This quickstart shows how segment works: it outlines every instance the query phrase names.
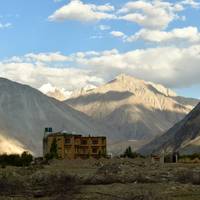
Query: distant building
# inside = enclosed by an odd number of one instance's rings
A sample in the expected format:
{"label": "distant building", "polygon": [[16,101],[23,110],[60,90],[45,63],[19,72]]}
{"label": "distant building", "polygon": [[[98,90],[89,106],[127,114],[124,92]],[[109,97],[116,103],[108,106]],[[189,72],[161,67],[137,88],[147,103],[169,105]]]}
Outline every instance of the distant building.
{"label": "distant building", "polygon": [[165,156],[165,162],[168,163],[177,163],[179,159],[179,152],[175,152],[177,151],[169,153],[166,155]]}
{"label": "distant building", "polygon": [[179,158],[179,154],[178,152],[174,152],[166,154],[163,152],[160,154],[156,154],[158,155],[152,154],[151,155],[151,159],[152,163],[158,162],[163,163],[177,163]]}
{"label": "distant building", "polygon": [[56,141],[57,150],[58,158],[61,159],[74,159],[78,158],[85,159],[93,157],[91,158],[100,158],[106,156],[107,146],[106,137],[87,136],[87,137],[81,135],[71,134],[64,131],[60,132],[53,133],[51,128],[46,128],[45,130],[45,134],[43,140],[43,152],[44,156],[49,153],[50,153],[51,146],[53,141]]}
{"label": "distant building", "polygon": [[164,163],[164,159],[163,156],[159,155],[157,155],[151,154],[151,162],[153,163],[157,162]]}

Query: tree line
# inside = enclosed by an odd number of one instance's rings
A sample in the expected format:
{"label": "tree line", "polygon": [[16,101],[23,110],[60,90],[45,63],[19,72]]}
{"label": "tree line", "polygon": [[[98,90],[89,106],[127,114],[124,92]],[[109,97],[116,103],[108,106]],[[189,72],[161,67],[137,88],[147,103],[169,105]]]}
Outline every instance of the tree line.
{"label": "tree line", "polygon": [[33,156],[29,153],[25,151],[25,153],[24,151],[21,155],[19,154],[4,154],[0,155],[0,164],[2,167],[9,166],[29,166],[33,160]]}

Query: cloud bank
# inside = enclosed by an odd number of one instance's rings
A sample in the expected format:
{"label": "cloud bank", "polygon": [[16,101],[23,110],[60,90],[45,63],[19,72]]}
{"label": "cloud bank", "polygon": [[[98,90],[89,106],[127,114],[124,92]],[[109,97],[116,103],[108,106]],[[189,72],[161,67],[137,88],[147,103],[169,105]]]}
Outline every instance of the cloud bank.
{"label": "cloud bank", "polygon": [[66,5],[65,5],[54,12],[49,18],[50,21],[55,21],[74,20],[78,21],[87,22],[96,21],[106,19],[112,19],[116,17],[112,14],[109,13],[112,11],[114,11],[114,7],[109,4],[100,5],[98,6],[94,4],[84,4],[82,1],[78,0],[74,0],[72,1]]}
{"label": "cloud bank", "polygon": [[[126,51],[120,51],[116,49],[101,51],[74,52],[74,54],[66,55],[60,52],[42,52],[38,54],[31,52],[20,57],[16,56],[6,59],[0,61],[0,71],[1,77],[8,78],[19,82],[28,84],[36,88],[60,88],[64,91],[68,91],[87,86],[97,86],[109,81],[121,73],[126,73],[145,80],[162,84],[168,87],[175,88],[180,88],[189,87],[195,84],[200,84],[199,73],[200,75],[200,33],[197,27],[193,26],[169,28],[169,24],[176,20],[183,20],[186,18],[182,14],[183,10],[188,8],[199,9],[200,5],[198,1],[191,0],[175,1],[171,2],[154,0],[150,1],[140,0],[128,2],[117,8],[110,4],[92,4],[86,3],[80,0],[73,0],[58,9],[50,15],[48,19],[53,22],[72,20],[83,22],[96,22],[104,20],[126,21],[129,25],[136,24],[138,27],[134,33],[129,35],[120,30],[120,25],[118,30],[112,30],[112,25],[105,23],[98,24],[98,31],[102,31],[109,34],[109,37],[115,37],[125,42],[129,42],[144,41],[143,48]],[[144,45],[151,43],[151,47]]]}
{"label": "cloud bank", "polygon": [[[133,51],[121,52],[115,49],[109,51],[95,52],[97,51],[81,52],[69,55],[63,55],[60,53],[27,54],[22,57],[11,58],[0,62],[0,72],[1,76],[10,79],[23,83],[29,84],[35,88],[39,88],[43,85],[49,83],[53,86],[64,89],[67,91],[83,87],[89,85],[98,86],[112,79],[119,74],[126,73],[145,80],[163,84],[168,87],[177,88],[189,87],[195,84],[200,84],[199,73],[200,75],[200,45],[193,45],[186,48],[172,47],[159,47],[134,50]],[[52,59],[52,55],[59,55],[56,59]],[[44,56],[41,60],[41,55],[46,55]],[[58,67],[60,61],[62,65]],[[35,59],[31,61],[30,57]],[[52,63],[49,64],[49,59]]]}

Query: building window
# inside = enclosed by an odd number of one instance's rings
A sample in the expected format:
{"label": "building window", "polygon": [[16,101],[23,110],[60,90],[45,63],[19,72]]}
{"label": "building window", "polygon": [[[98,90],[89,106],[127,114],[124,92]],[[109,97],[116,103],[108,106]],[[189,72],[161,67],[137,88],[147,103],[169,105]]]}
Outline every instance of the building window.
{"label": "building window", "polygon": [[75,145],[80,145],[80,139],[75,139],[75,143],[74,141]]}
{"label": "building window", "polygon": [[78,153],[83,154],[88,154],[88,148],[82,147],[81,149],[80,147]]}
{"label": "building window", "polygon": [[106,154],[106,148],[103,148],[102,151],[103,154]]}
{"label": "building window", "polygon": [[84,154],[87,154],[88,153],[88,149],[84,148],[83,151]]}
{"label": "building window", "polygon": [[79,148],[75,148],[75,153],[79,153]]}
{"label": "building window", "polygon": [[87,145],[87,140],[81,140],[81,145]]}
{"label": "building window", "polygon": [[65,150],[65,154],[69,153],[71,150],[72,149],[67,147],[66,149],[66,146],[64,152]]}
{"label": "building window", "polygon": [[96,154],[97,152],[97,148],[93,148],[92,151],[92,153]]}
{"label": "building window", "polygon": [[93,139],[92,142],[93,145],[97,145],[98,144],[98,140],[97,139]]}
{"label": "building window", "polygon": [[71,138],[65,138],[65,144],[70,144],[71,142]]}

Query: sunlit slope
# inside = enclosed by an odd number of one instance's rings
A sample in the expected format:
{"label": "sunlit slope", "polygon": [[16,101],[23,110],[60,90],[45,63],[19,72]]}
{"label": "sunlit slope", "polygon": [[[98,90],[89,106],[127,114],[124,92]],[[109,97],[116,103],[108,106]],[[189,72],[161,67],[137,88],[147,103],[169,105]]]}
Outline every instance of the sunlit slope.
{"label": "sunlit slope", "polygon": [[111,127],[112,131],[111,137],[115,140],[117,139],[123,142],[133,140],[146,140],[148,141],[152,139],[156,136],[160,135],[171,127],[177,122],[181,120],[198,102],[196,99],[191,99],[179,97],[171,90],[161,85],[134,78],[130,76],[122,74],[106,84],[97,88],[83,92],[72,98],[67,100],[66,104],[70,105],[74,108],[86,114],[94,119]]}
{"label": "sunlit slope", "polygon": [[67,105],[52,98],[46,96],[37,90],[25,85],[23,85],[10,81],[6,79],[0,78],[0,135],[4,135],[4,138],[10,139],[18,142],[23,145],[23,148],[28,149],[37,154],[42,154],[42,144],[43,132],[45,127],[53,127],[55,131],[63,129],[70,132],[75,132],[81,134],[99,134],[104,135],[108,134],[108,130],[84,114],[77,111]]}
{"label": "sunlit slope", "polygon": [[185,118],[170,129],[163,135],[162,136],[157,138],[150,143],[148,144],[139,151],[145,154],[147,154],[153,152],[157,153],[158,152],[169,152],[178,151],[182,154],[190,154],[198,152],[199,154],[200,148],[200,104],[198,104]]}

